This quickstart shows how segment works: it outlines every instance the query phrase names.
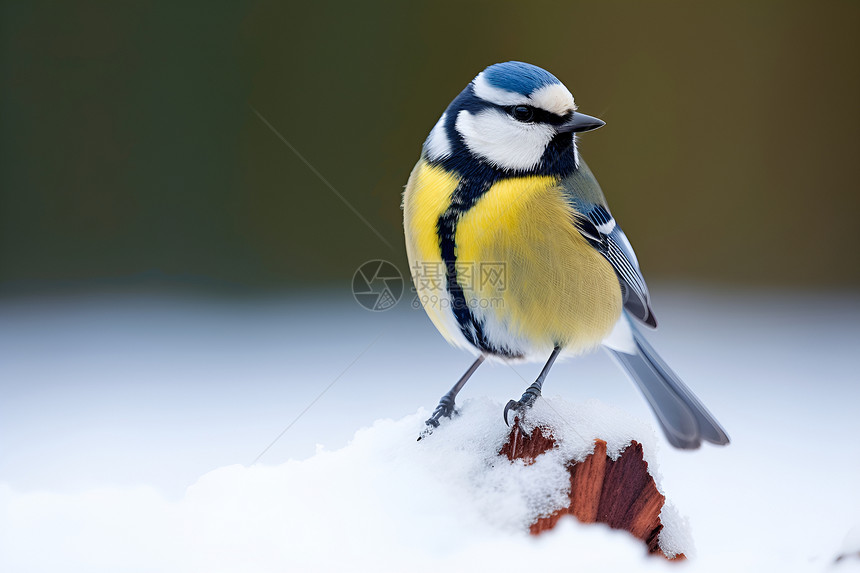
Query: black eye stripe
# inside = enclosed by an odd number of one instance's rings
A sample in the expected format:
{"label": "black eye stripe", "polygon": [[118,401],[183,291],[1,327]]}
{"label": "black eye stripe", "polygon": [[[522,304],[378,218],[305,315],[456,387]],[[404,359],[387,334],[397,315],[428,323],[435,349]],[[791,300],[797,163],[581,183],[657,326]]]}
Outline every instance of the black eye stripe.
{"label": "black eye stripe", "polygon": [[[525,105],[518,105],[514,106],[497,106],[516,120],[531,123],[544,123],[554,125],[559,125],[566,122],[572,114],[568,113],[563,116],[551,113],[543,109]],[[517,112],[521,108],[528,108],[531,112],[531,118],[523,120],[519,118]]]}

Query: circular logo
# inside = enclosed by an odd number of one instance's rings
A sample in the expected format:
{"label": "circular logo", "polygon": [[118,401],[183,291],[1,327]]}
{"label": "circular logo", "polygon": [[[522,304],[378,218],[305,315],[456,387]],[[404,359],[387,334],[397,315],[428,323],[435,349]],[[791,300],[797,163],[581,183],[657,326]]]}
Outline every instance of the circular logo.
{"label": "circular logo", "polygon": [[356,302],[366,309],[373,311],[385,311],[395,306],[402,296],[404,288],[404,283],[401,273],[392,263],[382,260],[372,260],[361,265],[355,272],[352,282],[352,291]]}

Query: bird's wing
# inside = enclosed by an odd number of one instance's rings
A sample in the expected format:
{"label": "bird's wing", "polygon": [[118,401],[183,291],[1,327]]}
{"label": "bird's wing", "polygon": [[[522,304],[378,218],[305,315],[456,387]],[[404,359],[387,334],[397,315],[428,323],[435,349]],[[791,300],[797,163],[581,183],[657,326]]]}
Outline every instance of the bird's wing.
{"label": "bird's wing", "polygon": [[628,239],[610,213],[604,196],[596,180],[584,161],[580,159],[579,168],[560,183],[575,212],[574,223],[585,239],[606,258],[615,271],[621,287],[623,304],[628,313],[640,321],[652,327],[656,327],[656,320],[651,309],[649,291],[639,268],[638,261]]}

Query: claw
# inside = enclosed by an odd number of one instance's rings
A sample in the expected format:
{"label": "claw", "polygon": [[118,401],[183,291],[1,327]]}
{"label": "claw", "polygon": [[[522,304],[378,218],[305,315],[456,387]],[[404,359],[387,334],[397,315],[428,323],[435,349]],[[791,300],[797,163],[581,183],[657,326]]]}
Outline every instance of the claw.
{"label": "claw", "polygon": [[522,401],[517,401],[511,400],[506,404],[503,415],[506,425],[510,427],[512,425],[508,420],[508,412],[512,410],[515,414],[513,421],[513,423],[522,435],[528,436],[528,434],[522,425],[521,420],[521,416],[516,415],[516,413],[520,412],[530,404],[523,405]]}
{"label": "claw", "polygon": [[538,378],[525,391],[519,401],[510,400],[505,407],[503,415],[506,425],[510,426],[508,419],[508,412],[512,409],[516,411],[523,412],[534,404],[537,398],[541,396],[542,385],[550,368],[556,359],[561,350],[561,346],[556,346]]}
{"label": "claw", "polygon": [[433,417],[425,421],[425,427],[418,436],[417,441],[420,441],[425,438],[431,435],[435,429],[439,426],[438,420]]}
{"label": "claw", "polygon": [[425,438],[431,435],[435,429],[439,426],[439,421],[440,413],[438,408],[434,413],[429,419],[425,421],[425,426],[419,435],[416,441],[420,441]]}
{"label": "claw", "polygon": [[420,441],[425,438],[431,435],[432,434],[435,427],[430,425],[428,420],[428,422],[426,426],[421,432],[418,437],[416,441]]}
{"label": "claw", "polygon": [[426,426],[419,436],[417,442],[433,433],[435,428],[439,427],[441,418],[450,418],[458,413],[455,407],[453,399],[446,396],[444,396],[430,418],[425,421]]}
{"label": "claw", "polygon": [[450,391],[441,398],[437,407],[429,419],[425,422],[426,426],[419,437],[419,441],[430,434],[439,424],[440,418],[445,417],[449,418],[456,414],[455,401],[456,397],[464,385],[485,359],[487,355],[481,354]]}
{"label": "claw", "polygon": [[528,388],[519,401],[509,400],[504,409],[503,414],[505,423],[509,426],[511,425],[508,420],[508,415],[509,411],[522,412],[531,407],[540,395],[540,387],[533,385]]}
{"label": "claw", "polygon": [[516,411],[519,410],[520,404],[513,400],[509,400],[504,409],[503,413],[503,417],[506,425],[510,427],[510,423],[508,420],[508,412],[512,409]]}

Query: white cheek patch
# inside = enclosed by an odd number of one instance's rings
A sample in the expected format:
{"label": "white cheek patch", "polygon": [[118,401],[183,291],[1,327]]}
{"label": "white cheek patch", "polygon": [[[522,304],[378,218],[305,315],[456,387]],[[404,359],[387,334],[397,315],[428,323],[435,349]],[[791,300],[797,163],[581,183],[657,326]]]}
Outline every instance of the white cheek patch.
{"label": "white cheek patch", "polygon": [[527,124],[519,122],[503,112],[495,109],[486,109],[474,115],[465,110],[460,111],[455,124],[457,131],[462,135],[465,145],[474,154],[501,168],[507,169],[526,170],[536,167],[540,161],[547,146],[556,132],[551,126],[538,124]]}
{"label": "white cheek patch", "polygon": [[529,98],[534,106],[541,108],[557,115],[564,115],[577,109],[572,94],[562,84],[553,84],[544,86],[534,91]]}
{"label": "white cheek patch", "polygon": [[424,145],[425,151],[429,160],[438,160],[450,156],[451,152],[451,143],[446,132],[445,125],[448,113],[444,113],[431,131]]}
{"label": "white cheek patch", "polygon": [[523,105],[531,105],[529,97],[520,94],[495,87],[488,83],[482,71],[473,81],[473,89],[476,96],[486,101],[500,106]]}

